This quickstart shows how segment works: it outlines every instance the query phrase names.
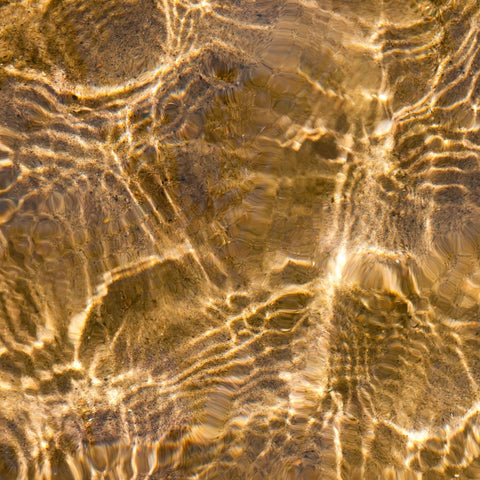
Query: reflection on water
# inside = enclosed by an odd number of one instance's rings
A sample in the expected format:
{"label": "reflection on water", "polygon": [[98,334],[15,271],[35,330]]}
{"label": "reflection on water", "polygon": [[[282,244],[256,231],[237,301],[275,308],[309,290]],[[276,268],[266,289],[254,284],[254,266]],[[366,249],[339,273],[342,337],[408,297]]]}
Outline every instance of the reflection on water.
{"label": "reflection on water", "polygon": [[0,1],[0,479],[17,479],[423,479],[480,478],[480,118],[480,8],[475,0],[199,0],[84,0]]}

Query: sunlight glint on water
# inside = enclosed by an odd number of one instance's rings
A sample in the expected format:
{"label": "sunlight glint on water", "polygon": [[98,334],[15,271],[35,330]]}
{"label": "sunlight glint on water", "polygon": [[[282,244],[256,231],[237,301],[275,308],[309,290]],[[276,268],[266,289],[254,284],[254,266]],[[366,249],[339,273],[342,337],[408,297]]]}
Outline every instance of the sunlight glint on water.
{"label": "sunlight glint on water", "polygon": [[156,0],[0,1],[0,480],[103,479],[480,479],[480,176],[479,155],[480,9],[474,0],[304,0],[226,1]]}

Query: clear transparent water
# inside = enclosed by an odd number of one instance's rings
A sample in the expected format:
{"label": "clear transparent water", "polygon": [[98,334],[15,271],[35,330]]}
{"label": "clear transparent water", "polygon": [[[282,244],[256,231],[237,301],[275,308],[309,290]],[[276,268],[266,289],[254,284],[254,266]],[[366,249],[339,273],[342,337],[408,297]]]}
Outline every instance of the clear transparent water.
{"label": "clear transparent water", "polygon": [[0,479],[338,479],[442,479],[480,477],[479,389],[480,197],[478,86],[480,72],[479,9],[475,1],[181,1],[183,0],[0,2]]}

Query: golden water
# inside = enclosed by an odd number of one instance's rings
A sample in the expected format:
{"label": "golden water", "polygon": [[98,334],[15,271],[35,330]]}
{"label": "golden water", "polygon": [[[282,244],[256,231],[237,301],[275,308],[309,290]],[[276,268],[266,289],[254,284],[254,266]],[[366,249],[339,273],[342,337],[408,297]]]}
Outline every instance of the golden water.
{"label": "golden water", "polygon": [[1,0],[0,17],[0,479],[409,479],[480,479],[480,117],[480,7],[476,0]]}

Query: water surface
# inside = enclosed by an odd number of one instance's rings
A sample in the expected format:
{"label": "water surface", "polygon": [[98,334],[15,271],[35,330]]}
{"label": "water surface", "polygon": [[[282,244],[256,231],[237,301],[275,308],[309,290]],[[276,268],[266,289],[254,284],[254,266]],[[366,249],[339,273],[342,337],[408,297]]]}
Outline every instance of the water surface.
{"label": "water surface", "polygon": [[75,0],[5,1],[0,1],[0,479],[19,479],[426,479],[480,478],[480,119],[480,9],[476,1],[415,0],[157,0]]}

